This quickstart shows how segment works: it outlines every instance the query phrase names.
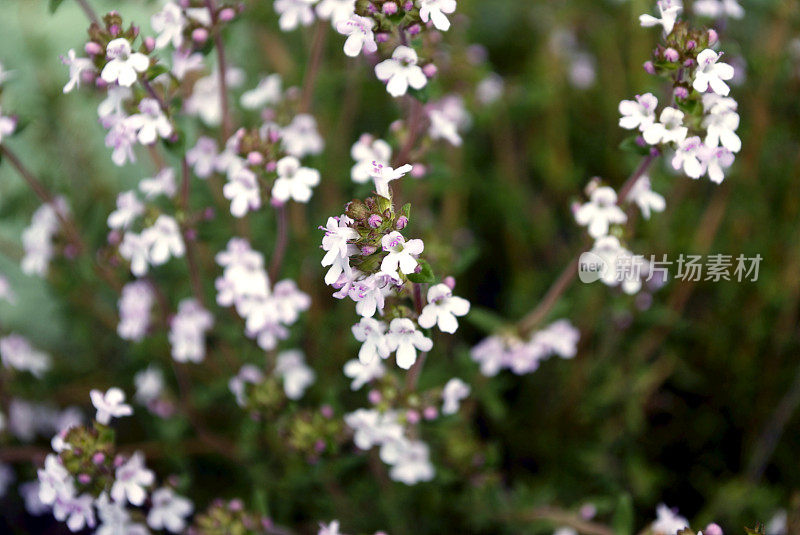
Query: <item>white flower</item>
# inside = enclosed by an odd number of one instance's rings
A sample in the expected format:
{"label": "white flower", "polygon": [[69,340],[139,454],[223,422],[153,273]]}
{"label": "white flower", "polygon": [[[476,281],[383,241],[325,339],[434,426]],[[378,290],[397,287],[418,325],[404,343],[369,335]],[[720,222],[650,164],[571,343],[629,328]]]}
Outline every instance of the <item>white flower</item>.
{"label": "white flower", "polygon": [[327,526],[323,523],[319,523],[319,530],[317,535],[342,535],[339,530],[340,524],[338,520],[332,520]]}
{"label": "white flower", "polygon": [[73,496],[75,492],[73,479],[71,475],[63,465],[57,455],[53,454],[48,454],[45,459],[45,463],[43,469],[38,469],[37,473],[39,481],[39,498],[42,503],[46,505],[51,505],[60,498],[64,498]]}
{"label": "white flower", "polygon": [[94,389],[90,391],[90,396],[93,406],[97,409],[96,420],[103,425],[108,425],[112,417],[117,418],[133,415],[133,411],[130,405],[125,404],[125,395],[123,391],[116,387],[112,387],[104,394],[102,391]]}
{"label": "white flower", "polygon": [[69,80],[63,89],[63,93],[68,93],[80,85],[82,75],[84,71],[94,71],[94,63],[89,58],[77,58],[74,49],[70,49],[65,59],[62,55],[61,60],[63,64],[69,66]]}
{"label": "white flower", "polygon": [[459,409],[461,400],[465,399],[469,394],[471,390],[470,386],[460,379],[458,378],[451,378],[446,384],[442,392],[443,405],[442,408],[442,414],[447,415],[455,414]]}
{"label": "white flower", "polygon": [[409,369],[415,362],[417,358],[416,349],[425,352],[430,351],[433,345],[432,340],[424,336],[422,332],[418,330],[412,321],[407,318],[396,318],[391,321],[389,331],[386,336],[387,345],[390,351],[396,351],[396,360],[398,366],[404,369]]}
{"label": "white flower", "polygon": [[353,430],[353,442],[360,449],[366,451],[376,445],[401,440],[403,436],[403,426],[399,423],[397,413],[393,411],[380,412],[374,409],[361,409],[345,415],[344,420],[347,426]]}
{"label": "white flower", "polygon": [[641,288],[642,277],[646,275],[647,263],[641,255],[634,255],[619,243],[619,239],[614,236],[602,236],[595,241],[591,253],[601,258],[606,267],[605,271],[600,273],[600,280],[609,287],[615,287],[620,286],[623,291],[630,295],[636,294]]}
{"label": "white flower", "polygon": [[611,187],[603,186],[593,190],[590,196],[590,201],[579,207],[575,213],[575,219],[578,224],[582,226],[587,226],[589,234],[594,238],[598,238],[607,234],[611,224],[620,224],[626,222],[627,216],[617,204],[617,196],[615,191]]}
{"label": "white flower", "polygon": [[705,151],[705,146],[698,136],[694,136],[684,140],[678,148],[671,162],[674,169],[678,170],[682,168],[684,172],[688,176],[695,179],[699,178],[704,173],[706,168],[700,159],[700,155]]}
{"label": "white flower", "polygon": [[154,291],[147,281],[138,280],[126,284],[122,289],[118,304],[120,320],[117,329],[118,334],[122,339],[136,341],[142,340],[146,334],[149,326],[152,306],[155,300]]}
{"label": "white flower", "polygon": [[102,79],[111,84],[115,82],[122,86],[129,87],[133,85],[137,78],[139,73],[146,71],[149,66],[150,61],[148,57],[140,52],[132,53],[131,44],[126,38],[117,38],[108,43],[106,50],[108,62],[103,69],[101,73]]}
{"label": "white flower", "polygon": [[163,195],[169,198],[173,198],[177,191],[177,186],[175,180],[175,170],[172,168],[163,168],[153,177],[145,178],[140,181],[139,186],[140,191],[144,194],[145,198],[149,200],[161,195]]}
{"label": "white flower", "polygon": [[642,129],[642,134],[645,141],[651,145],[656,145],[660,143],[680,143],[685,139],[689,129],[683,125],[684,113],[673,107],[665,107],[660,114],[659,121],[651,124]]}
{"label": "white flower", "polygon": [[131,273],[135,276],[140,277],[147,273],[149,266],[148,262],[150,245],[147,237],[142,234],[138,234],[129,231],[125,233],[122,241],[118,249],[119,253],[122,257],[130,262]]}
{"label": "white flower", "polygon": [[205,344],[205,334],[213,325],[213,316],[194,299],[184,299],[179,303],[178,312],[172,320],[170,326],[169,339],[172,349],[172,358],[179,362],[201,362],[205,356],[206,349]]}
{"label": "white flower", "polygon": [[467,314],[470,308],[470,303],[465,299],[459,297],[453,296],[452,291],[446,284],[437,284],[429,288],[427,295],[428,304],[424,308],[418,320],[420,326],[424,328],[430,328],[437,323],[440,331],[450,333],[454,333],[458,327],[458,322],[455,316],[463,316]]}
{"label": "white flower", "polygon": [[[708,114],[703,118],[702,125],[707,133],[703,144],[709,147],[716,147],[720,144],[732,152],[738,152],[741,148],[741,140],[735,132],[739,125],[740,119],[739,115],[735,111],[719,106],[714,106]],[[717,96],[713,94],[704,94],[704,96]]]}
{"label": "white flower", "polygon": [[172,257],[178,258],[183,256],[185,252],[185,245],[178,225],[173,217],[161,214],[156,220],[152,226],[144,230],[142,234],[149,246],[148,259],[151,265],[156,266],[164,264]]}
{"label": "white flower", "polygon": [[416,257],[423,252],[424,246],[422,240],[418,239],[406,240],[399,232],[394,231],[382,237],[382,249],[388,253],[383,259],[381,265],[381,271],[396,278],[396,274],[398,269],[404,274],[409,274],[414,272],[418,264]]}
{"label": "white flower", "polygon": [[[184,110],[188,115],[198,116],[208,126],[214,127],[220,125],[222,114],[218,68],[215,68],[209,75],[197,80],[192,88],[192,95],[185,100]],[[226,82],[229,89],[238,87],[244,82],[244,74],[241,69],[228,67],[225,76]]]}
{"label": "white flower", "polygon": [[470,118],[465,109],[463,100],[458,95],[448,95],[436,103],[426,107],[430,121],[428,132],[432,139],[444,139],[455,146],[460,146],[463,142],[458,130],[469,124]]}
{"label": "white flower", "polygon": [[173,63],[171,71],[174,76],[179,80],[183,80],[188,72],[201,71],[205,65],[203,55],[197,51],[193,53],[191,49],[179,49],[174,51],[172,57]]}
{"label": "white flower", "polygon": [[371,54],[377,51],[377,44],[372,30],[375,23],[373,19],[353,14],[347,19],[339,21],[336,25],[336,29],[338,33],[348,36],[343,47],[345,54],[350,57],[356,57],[363,51],[367,54]]}
{"label": "white flower", "polygon": [[[388,275],[379,273],[372,275],[360,280],[354,281],[346,294],[356,303],[356,313],[364,317],[372,317],[376,311],[382,314],[386,295],[391,291],[390,281],[395,279],[395,274]],[[333,296],[340,297],[344,289]]]}
{"label": "white flower", "polygon": [[223,187],[223,196],[231,201],[230,213],[235,217],[240,218],[246,215],[248,211],[257,211],[261,206],[261,196],[257,177],[251,170],[243,165],[234,167],[228,174],[228,181]]}
{"label": "white flower", "polygon": [[161,370],[151,365],[146,368],[136,373],[134,377],[134,383],[136,387],[135,399],[140,403],[146,405],[156,400],[161,396],[164,386],[164,379]]}
{"label": "white flower", "polygon": [[281,139],[283,147],[288,154],[297,158],[301,158],[307,155],[319,154],[324,149],[324,141],[317,130],[317,123],[313,116],[308,114],[299,114],[292,119],[291,123],[281,130]]}
{"label": "white flower", "polygon": [[385,333],[386,331],[386,325],[382,322],[369,317],[362,317],[360,321],[351,328],[352,332],[355,338],[362,343],[358,356],[360,361],[365,364],[382,359],[388,358],[391,352],[388,346]]}
{"label": "white flower", "polygon": [[706,150],[703,154],[708,176],[711,181],[720,184],[724,179],[724,170],[733,164],[735,157],[731,151],[724,147],[706,147]]}
{"label": "white flower", "polygon": [[722,53],[718,53],[711,49],[706,49],[698,54],[697,59],[698,64],[695,73],[695,77],[692,86],[697,91],[703,93],[710,90],[719,95],[725,96],[729,95],[730,87],[723,81],[732,79],[734,75],[734,71],[733,67],[725,63],[718,63],[718,59],[722,57]]}
{"label": "white flower", "polygon": [[394,50],[391,58],[383,61],[375,66],[375,73],[378,79],[387,83],[387,92],[395,98],[405,94],[409,86],[415,89],[420,89],[427,84],[427,79],[421,68],[417,65],[418,59],[417,53],[411,48],[401,45]]}
{"label": "white flower", "polygon": [[112,502],[104,491],[95,503],[101,522],[101,524],[93,535],[148,535],[149,533],[145,526],[137,523],[132,523],[130,516],[123,503]]}
{"label": "white flower", "polygon": [[110,213],[107,219],[108,228],[120,230],[125,229],[131,225],[136,219],[144,213],[144,206],[137,197],[135,191],[128,191],[118,194],[116,202],[116,210]]}
{"label": "white flower", "polygon": [[184,497],[175,494],[173,490],[167,487],[163,487],[156,490],[152,493],[152,506],[147,516],[147,523],[150,528],[158,530],[165,529],[173,533],[180,533],[186,528],[186,519],[193,511],[193,505],[191,501]]}
{"label": "white flower", "polygon": [[116,502],[123,503],[127,500],[132,505],[137,506],[141,506],[144,502],[147,496],[145,488],[153,484],[155,480],[154,473],[145,467],[143,454],[137,451],[123,464],[116,469],[115,480],[111,488],[110,493],[111,498]]}
{"label": "white flower", "polygon": [[381,139],[376,139],[372,136],[368,134],[363,134],[355,144],[351,147],[351,156],[356,163],[351,170],[351,177],[354,182],[359,183],[366,183],[372,176],[373,162],[388,168],[392,152],[391,146],[385,141]]}
{"label": "white flower", "polygon": [[381,459],[388,464],[394,465],[390,471],[390,477],[395,481],[399,481],[407,485],[413,485],[422,481],[430,481],[435,476],[435,470],[429,459],[429,448],[424,442],[403,440],[385,443],[381,449]]}
{"label": "white flower", "polygon": [[619,111],[622,116],[619,121],[619,126],[626,129],[638,129],[643,130],[655,121],[655,112],[658,102],[657,98],[649,92],[643,95],[636,95],[634,100],[624,100],[619,103]]}
{"label": "white flower", "polygon": [[173,2],[167,2],[161,11],[151,16],[151,25],[153,29],[158,35],[155,41],[156,48],[163,48],[172,43],[173,47],[177,49],[183,44],[183,31],[187,22],[179,6]]}
{"label": "white flower", "polygon": [[641,26],[648,27],[659,25],[663,27],[665,35],[669,35],[672,31],[678,16],[682,9],[682,5],[680,0],[658,0],[657,5],[661,17],[657,18],[648,14],[644,14],[639,17]]}
{"label": "white flower", "polygon": [[294,201],[306,203],[311,198],[312,192],[311,188],[319,183],[320,176],[317,170],[300,166],[299,160],[292,156],[286,156],[278,161],[276,169],[278,176],[273,186],[271,194],[273,198],[279,201],[285,202],[292,198]]}
{"label": "white flower", "polygon": [[186,153],[187,163],[192,166],[197,177],[203,179],[207,178],[214,172],[215,164],[218,154],[218,150],[216,142],[212,138],[205,136],[200,136],[195,146]]}
{"label": "white flower", "polygon": [[314,12],[312,7],[318,0],[275,0],[274,5],[275,12],[280,15],[279,22],[280,29],[283,31],[291,31],[298,27],[298,25],[308,26],[314,21]]}
{"label": "white flower", "polygon": [[420,7],[419,12],[421,20],[426,23],[430,20],[437,29],[443,31],[447,31],[450,26],[450,22],[444,14],[452,14],[456,8],[456,0],[420,0]]}
{"label": "white flower", "polygon": [[137,132],[137,138],[142,145],[149,145],[155,143],[159,137],[166,139],[172,135],[173,131],[172,125],[162,111],[157,100],[150,98],[144,98],[140,102],[138,107],[141,113],[130,116],[125,121],[129,126]]}
{"label": "white flower", "polygon": [[66,522],[68,528],[74,532],[81,531],[86,527],[93,528],[96,523],[93,505],[93,498],[88,494],[83,494],[77,497],[73,496],[66,497],[55,501],[53,505],[53,515],[57,520]]}
{"label": "white flower", "polygon": [[354,391],[358,390],[366,384],[384,375],[386,370],[380,359],[373,359],[367,363],[363,363],[358,359],[352,359],[345,363],[343,370],[345,375],[353,380],[350,387]]}
{"label": "white flower", "polygon": [[22,371],[28,371],[36,377],[41,377],[50,367],[51,363],[51,359],[49,355],[32,347],[30,343],[25,337],[15,334],[11,334],[0,339],[0,357],[4,366],[10,368]]}
{"label": "white flower", "polygon": [[4,137],[9,136],[15,131],[17,122],[15,118],[8,116],[3,116],[0,107],[0,143],[2,143]]}
{"label": "white flower", "polygon": [[318,17],[323,20],[330,20],[334,29],[340,22],[348,19],[354,14],[355,4],[354,0],[320,0],[316,7],[316,12]]}
{"label": "white flower", "polygon": [[412,164],[406,164],[396,169],[377,161],[373,161],[370,173],[374,181],[377,194],[387,198],[391,198],[391,192],[389,188],[389,183],[394,180],[398,179],[402,177],[413,169]]}
{"label": "white flower", "polygon": [[715,19],[725,17],[730,17],[736,19],[741,19],[744,15],[744,10],[737,0],[696,0],[691,7],[696,15]]}
{"label": "white flower", "polygon": [[105,139],[105,147],[113,148],[112,155],[112,160],[115,165],[120,166],[124,165],[127,161],[134,162],[136,159],[133,151],[133,147],[137,139],[137,133],[134,125],[124,118],[119,118],[113,122]]}
{"label": "white flower", "polygon": [[475,91],[476,97],[480,103],[486,106],[493,104],[503,96],[505,85],[502,77],[495,73],[492,73],[477,84]]}
{"label": "white flower", "polygon": [[652,211],[657,212],[662,212],[666,206],[664,197],[652,190],[651,187],[650,178],[646,175],[642,175],[634,184],[627,195],[626,200],[633,202],[639,207],[644,218],[649,219]]}
{"label": "white flower", "polygon": [[237,404],[241,407],[246,407],[246,386],[248,383],[253,384],[259,384],[264,378],[262,371],[254,365],[247,364],[242,366],[236,376],[232,377],[228,382],[229,389],[235,396]]}
{"label": "white flower", "polygon": [[688,521],[674,512],[664,504],[657,505],[657,519],[651,526],[651,530],[657,535],[674,535],[679,531],[690,526]]}
{"label": "white flower", "polygon": [[282,81],[279,74],[272,74],[261,79],[256,88],[243,93],[240,101],[243,108],[253,110],[258,109],[268,105],[280,102],[281,96]]}
{"label": "white flower", "polygon": [[[348,223],[352,222],[345,214],[338,217],[329,217],[326,223],[325,231],[325,235],[322,240],[322,248],[326,253],[321,262],[322,267],[331,266],[339,260],[346,260],[353,252],[354,247],[347,242],[356,239],[360,236],[356,230],[348,226]],[[338,276],[329,282],[326,277],[326,284],[332,284]]]}
{"label": "white flower", "polygon": [[305,391],[315,381],[315,374],[313,370],[305,364],[303,353],[298,350],[291,350],[278,353],[274,372],[282,378],[285,393],[288,398],[294,400],[300,399]]}
{"label": "white flower", "polygon": [[107,128],[115,123],[115,121],[125,118],[124,103],[132,98],[132,92],[130,88],[118,86],[109,86],[107,92],[107,96],[98,106],[97,110],[100,121],[103,126]]}

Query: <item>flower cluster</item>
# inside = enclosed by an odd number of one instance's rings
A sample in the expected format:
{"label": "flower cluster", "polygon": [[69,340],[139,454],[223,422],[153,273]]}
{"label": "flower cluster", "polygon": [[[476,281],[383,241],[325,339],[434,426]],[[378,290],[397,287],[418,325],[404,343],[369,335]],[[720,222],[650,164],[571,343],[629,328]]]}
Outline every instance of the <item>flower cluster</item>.
{"label": "flower cluster", "polygon": [[51,367],[51,357],[47,354],[32,347],[28,339],[18,334],[11,334],[0,339],[0,358],[3,364],[7,368],[14,369],[20,371],[28,371],[36,377],[40,377]]}
{"label": "flower cluster", "polygon": [[308,309],[310,302],[308,295],[299,290],[292,279],[281,280],[271,287],[268,275],[264,266],[264,258],[261,253],[252,249],[247,241],[241,238],[233,238],[228,242],[227,249],[217,254],[216,261],[223,269],[223,275],[216,279],[217,303],[223,307],[233,306],[237,312],[245,321],[245,332],[248,337],[256,339],[259,346],[265,350],[275,349],[279,340],[285,339],[288,335],[287,328],[298,320],[299,313]]}
{"label": "flower cluster", "polygon": [[[55,253],[54,242],[55,237],[61,229],[61,222],[59,217],[69,213],[65,198],[59,197],[51,203],[46,203],[40,206],[34,213],[30,225],[22,232],[22,240],[24,255],[21,261],[21,267],[23,272],[29,275],[37,275],[43,277],[47,275],[50,263]],[[64,253],[69,252],[65,247]]]}
{"label": "flower cluster", "polygon": [[[49,509],[56,519],[64,522],[71,531],[76,532],[95,527],[98,534],[146,534],[149,528],[176,533],[182,533],[194,508],[191,501],[175,493],[173,488],[166,486],[154,489],[155,474],[145,466],[144,457],[140,451],[128,456],[115,453],[114,432],[107,426],[111,419],[132,414],[132,408],[124,402],[124,393],[115,387],[106,392],[91,391],[91,399],[97,410],[97,420],[92,427],[73,425],[63,427],[52,441],[55,452],[48,455],[42,468],[38,470],[38,481],[32,483],[29,501],[39,515]],[[140,508],[150,506],[146,512]]]}

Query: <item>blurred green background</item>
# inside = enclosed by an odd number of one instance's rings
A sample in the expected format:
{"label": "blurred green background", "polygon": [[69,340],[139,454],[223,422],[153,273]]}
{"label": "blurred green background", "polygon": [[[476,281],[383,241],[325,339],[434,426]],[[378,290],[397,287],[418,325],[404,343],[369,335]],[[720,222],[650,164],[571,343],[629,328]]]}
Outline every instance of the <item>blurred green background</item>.
{"label": "blurred green background", "polygon": [[[199,510],[215,496],[239,496],[271,513],[280,523],[314,527],[317,520],[340,518],[347,533],[383,528],[390,533],[548,533],[555,525],[526,518],[526,512],[544,503],[574,509],[587,502],[598,504],[600,521],[624,526],[630,502],[634,527],[645,526],[660,501],[679,508],[697,530],[714,519],[730,534],[769,518],[800,489],[800,337],[800,52],[800,5],[795,1],[742,0],[747,17],[720,27],[722,49],[744,74],[732,93],[739,103],[743,148],[722,186],[675,175],[662,161],[650,172],[654,189],[666,197],[667,211],[639,224],[631,249],[642,254],[760,254],[763,258],[758,282],[670,282],[646,303],[598,285],[574,285],[550,316],[569,318],[582,333],[578,356],[571,361],[551,360],[531,375],[482,378],[467,351],[485,335],[479,321],[465,322],[456,337],[442,337],[423,374],[422,386],[436,386],[456,374],[474,385],[467,420],[439,422],[422,428],[439,475],[433,482],[410,488],[376,481],[363,458],[326,459],[313,466],[254,449],[247,465],[180,450],[189,431],[180,418],[162,422],[142,412],[120,431],[120,443],[160,442],[148,453],[159,474],[179,473]],[[441,85],[471,95],[476,73],[496,72],[505,79],[505,97],[491,106],[471,106],[472,124],[461,149],[443,147],[431,153],[429,177],[403,187],[413,206],[411,232],[424,238],[436,272],[457,277],[457,294],[513,323],[532,308],[585,241],[569,210],[591,176],[598,176],[619,188],[638,162],[618,148],[626,133],[617,126],[619,101],[649,91],[662,95],[663,87],[640,68],[657,42],[656,31],[638,27],[637,15],[654,10],[652,1],[459,0],[457,23],[443,40],[455,53],[474,43],[486,47],[486,62],[457,68]],[[90,245],[101,247],[116,194],[155,172],[148,160],[122,168],[113,167],[96,119],[97,94],[60,92],[68,76],[57,56],[84,43],[86,22],[76,4],[67,0],[54,17],[39,0],[4,0],[0,5],[0,64],[16,73],[3,92],[3,113],[18,113],[26,129],[7,143],[52,190],[67,197]],[[116,385],[132,392],[132,374],[154,361],[168,369],[169,353],[165,335],[135,346],[125,344],[90,309],[115,311],[116,297],[81,263],[57,262],[49,283],[20,274],[20,236],[38,202],[7,163],[0,166],[0,268],[20,294],[17,306],[0,305],[0,325],[25,335],[56,358],[56,371],[40,382],[23,379],[2,386],[15,396],[88,406],[88,389]],[[363,393],[351,393],[340,368],[358,349],[348,330],[354,319],[351,303],[333,300],[323,282],[316,228],[350,199],[367,191],[349,181],[349,147],[363,131],[382,136],[401,111],[362,63],[343,57],[340,37],[329,31],[312,109],[326,142],[326,151],[312,160],[323,180],[307,210],[294,210],[292,240],[284,273],[312,296],[314,306],[291,335],[322,379],[309,393],[311,403],[331,403],[340,414],[365,404]],[[247,71],[247,89],[264,73],[280,72],[287,86],[302,83],[313,28],[280,35],[270,2],[259,2],[226,33],[230,60]],[[226,381],[242,362],[258,362],[264,356],[241,336],[241,324],[217,310],[227,323],[214,335],[235,347],[237,364],[192,369],[195,402],[208,416],[209,425],[247,448],[253,426],[240,420]],[[92,2],[99,12],[112,8],[146,28],[156,2]],[[232,233],[227,216],[201,228],[207,262]],[[255,246],[270,256],[275,216],[266,211],[251,218]],[[174,304],[190,294],[182,265],[159,271]],[[8,525],[31,530],[13,497],[4,499]],[[209,263],[204,275],[209,298],[216,271]],[[32,468],[20,468],[20,481],[33,477]],[[587,62],[576,75],[575,52]],[[209,202],[198,187],[193,203]]]}

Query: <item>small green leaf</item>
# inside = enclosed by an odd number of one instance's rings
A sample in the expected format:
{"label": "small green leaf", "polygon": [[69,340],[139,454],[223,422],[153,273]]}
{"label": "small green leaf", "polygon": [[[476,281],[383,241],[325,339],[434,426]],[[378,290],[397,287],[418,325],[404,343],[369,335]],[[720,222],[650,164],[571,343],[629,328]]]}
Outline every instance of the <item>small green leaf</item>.
{"label": "small green leaf", "polygon": [[626,138],[620,143],[619,148],[623,151],[636,154],[643,156],[649,154],[649,147],[645,146],[642,146],[637,143],[637,135],[633,135]]}
{"label": "small green leaf", "polygon": [[626,493],[620,496],[612,520],[612,525],[614,533],[618,535],[630,535],[633,533],[634,525],[634,517],[632,501],[630,495]]}
{"label": "small green leaf", "polygon": [[169,68],[162,64],[158,63],[148,68],[146,74],[147,80],[151,81],[162,74],[169,72]]}
{"label": "small green leaf", "polygon": [[420,259],[418,261],[421,267],[420,272],[407,275],[409,281],[416,283],[433,283],[437,281],[432,270],[429,264],[424,260]]}
{"label": "small green leaf", "polygon": [[49,0],[49,10],[51,14],[54,14],[63,2],[65,0]]}

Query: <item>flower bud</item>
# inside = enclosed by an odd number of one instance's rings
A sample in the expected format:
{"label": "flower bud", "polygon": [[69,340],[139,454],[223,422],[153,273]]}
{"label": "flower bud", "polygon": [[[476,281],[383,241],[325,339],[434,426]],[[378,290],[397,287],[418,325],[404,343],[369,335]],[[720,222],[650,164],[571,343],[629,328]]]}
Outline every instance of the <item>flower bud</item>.
{"label": "flower bud", "polygon": [[418,24],[414,24],[408,28],[408,33],[411,35],[418,35],[421,31],[421,26]]}
{"label": "flower bud", "polygon": [[438,415],[438,411],[436,407],[432,406],[429,406],[424,409],[423,414],[424,418],[427,420],[434,420]]}
{"label": "flower bud", "polygon": [[703,532],[704,535],[723,535],[723,531],[719,525],[715,523],[710,523]]}
{"label": "flower bud", "polygon": [[103,52],[103,48],[97,43],[93,41],[88,41],[85,46],[85,51],[88,55],[93,56],[101,54]]}
{"label": "flower bud", "polygon": [[95,465],[99,465],[103,463],[105,460],[105,454],[101,452],[96,452],[92,457],[92,461]]}
{"label": "flower bud", "polygon": [[208,31],[204,28],[196,28],[192,33],[192,40],[197,43],[200,44],[204,43],[208,38]]}
{"label": "flower bud", "polygon": [[84,473],[82,473],[78,475],[78,480],[81,484],[86,485],[91,482],[91,478],[88,474]]}
{"label": "flower bud", "polygon": [[212,207],[206,207],[203,213],[203,217],[206,221],[210,221],[214,219],[216,214],[215,213],[215,209]]}
{"label": "flower bud", "polygon": [[316,441],[314,447],[317,452],[320,453],[324,452],[326,448],[326,444],[324,440],[321,439]]}
{"label": "flower bud", "polygon": [[689,92],[687,88],[683,86],[676,86],[673,92],[676,99],[684,99],[688,98],[689,94]]}
{"label": "flower bud", "polygon": [[413,2],[410,0],[409,0],[405,2],[404,7],[405,10],[408,11],[412,10],[414,6]]}
{"label": "flower bud", "polygon": [[277,167],[277,162],[273,161],[268,162],[265,166],[266,171],[269,172],[273,172],[275,171]]}
{"label": "flower bud", "polygon": [[454,290],[456,283],[455,279],[451,276],[448,276],[444,278],[443,283],[447,286],[452,290]]}
{"label": "flower bud", "polygon": [[709,46],[713,45],[718,42],[719,37],[718,34],[715,29],[712,28],[708,30],[708,42]]}
{"label": "flower bud", "polygon": [[250,165],[257,166],[264,162],[264,158],[262,154],[255,151],[251,151],[247,156],[247,160]]}
{"label": "flower bud", "polygon": [[227,22],[231,21],[235,17],[235,13],[234,9],[230,8],[225,8],[220,11],[219,16],[219,21]]}
{"label": "flower bud", "polygon": [[401,230],[405,228],[406,227],[408,223],[408,219],[406,216],[402,215],[397,218],[397,219],[395,223],[395,227],[397,230]]}
{"label": "flower bud", "polygon": [[375,34],[375,41],[378,43],[388,42],[389,38],[390,37],[388,33],[382,33],[384,32]]}
{"label": "flower bud", "polygon": [[149,36],[144,39],[144,44],[147,51],[148,52],[152,52],[155,48],[155,39],[151,36]]}
{"label": "flower bud", "polygon": [[326,404],[327,405],[323,405],[320,409],[321,414],[326,418],[329,419],[333,418],[334,414],[334,410],[331,406]]}
{"label": "flower bud", "polygon": [[694,49],[697,45],[695,41],[693,40],[688,40],[686,44],[686,50],[690,50]]}
{"label": "flower bud", "polygon": [[652,61],[646,61],[643,65],[644,70],[649,74],[656,74],[655,67]]}
{"label": "flower bud", "polygon": [[120,27],[116,24],[112,24],[108,29],[112,37],[117,37],[120,31]]}
{"label": "flower bud", "polygon": [[398,7],[396,3],[394,2],[387,2],[382,6],[382,10],[385,15],[393,15],[397,13],[398,11]]}
{"label": "flower bud", "polygon": [[424,164],[414,163],[410,175],[414,178],[420,178],[424,177],[427,171],[427,168]]}
{"label": "flower bud", "polygon": [[590,520],[596,516],[597,512],[597,508],[594,504],[590,503],[585,503],[580,508],[579,513],[582,519],[586,520]]}
{"label": "flower bud", "polygon": [[361,247],[361,255],[364,256],[369,256],[373,254],[377,251],[377,247],[372,245],[365,245]]}
{"label": "flower bud", "polygon": [[376,214],[372,214],[368,219],[367,221],[368,225],[372,228],[376,228],[380,226],[382,224],[383,220],[380,215]]}
{"label": "flower bud", "polygon": [[408,410],[406,413],[406,419],[408,423],[413,425],[419,422],[420,420],[420,415],[417,411],[413,410]]}
{"label": "flower bud", "polygon": [[237,499],[233,499],[229,502],[228,507],[228,509],[233,512],[243,511],[244,507],[243,503],[241,500]]}
{"label": "flower bud", "polygon": [[679,55],[678,51],[671,47],[667,48],[664,52],[664,58],[668,61],[673,63],[678,61],[679,57]]}
{"label": "flower bud", "polygon": [[371,404],[375,405],[381,402],[382,400],[382,396],[379,390],[373,389],[368,394],[368,400]]}
{"label": "flower bud", "polygon": [[431,63],[428,63],[422,68],[423,72],[426,76],[426,77],[431,78],[436,75],[438,70],[435,64]]}
{"label": "flower bud", "polygon": [[683,65],[686,67],[692,67],[695,63],[696,62],[692,59],[690,58],[686,60]]}

